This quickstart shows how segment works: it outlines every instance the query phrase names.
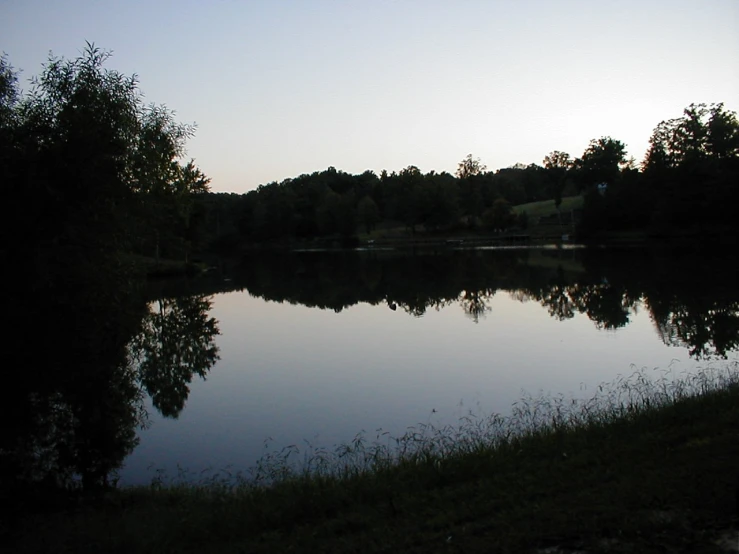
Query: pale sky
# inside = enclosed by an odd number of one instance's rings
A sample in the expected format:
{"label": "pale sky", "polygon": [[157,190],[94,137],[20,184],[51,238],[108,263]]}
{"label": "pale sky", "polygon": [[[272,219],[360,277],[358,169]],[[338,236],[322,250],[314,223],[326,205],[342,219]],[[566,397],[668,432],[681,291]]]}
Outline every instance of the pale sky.
{"label": "pale sky", "polygon": [[544,156],[555,148],[579,157],[591,139],[609,135],[626,143],[628,152],[641,162],[652,130],[661,120],[678,117],[689,103],[724,102],[729,110],[739,110],[739,0],[622,0],[618,1],[498,0],[210,0],[145,1],[37,0],[0,0],[0,48],[21,73],[22,87],[28,89],[27,79],[38,73],[49,52],[69,58],[79,55],[87,40],[114,53],[107,66],[127,74],[137,73],[147,100],[176,110],[179,121],[198,123],[197,136],[188,143],[188,154],[212,180],[213,191],[246,192],[262,184],[332,167],[351,173],[393,171],[415,164],[421,171],[455,171],[458,162],[470,152],[493,170],[519,163],[541,163]]}

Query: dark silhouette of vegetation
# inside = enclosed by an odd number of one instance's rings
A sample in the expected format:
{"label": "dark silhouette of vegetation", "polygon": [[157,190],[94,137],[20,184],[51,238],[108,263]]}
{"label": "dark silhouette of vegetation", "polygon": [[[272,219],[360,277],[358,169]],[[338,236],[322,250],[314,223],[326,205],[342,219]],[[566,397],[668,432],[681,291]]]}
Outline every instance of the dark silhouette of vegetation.
{"label": "dark silhouette of vegetation", "polygon": [[[460,230],[488,231],[513,228],[522,224],[510,208],[514,204],[546,199],[553,188],[549,174],[536,164],[485,173],[485,166],[469,156],[461,164],[456,176],[444,172],[423,174],[417,167],[411,165],[396,173],[383,171],[379,177],[370,170],[354,176],[333,168],[262,186],[240,197],[231,196],[227,199],[235,206],[231,217],[240,217],[237,224],[242,244],[276,244],[325,238],[351,237],[363,232],[368,235],[379,228],[402,227],[412,236],[421,231],[427,234],[454,232]],[[214,243],[222,241],[210,218],[208,233]]]}
{"label": "dark silhouette of vegetation", "polygon": [[567,184],[567,179],[568,173],[572,166],[573,162],[568,153],[559,151],[552,151],[543,159],[544,168],[549,172],[549,180],[552,187],[551,194],[555,202],[556,207],[559,209],[564,191]]}
{"label": "dark silhouette of vegetation", "polygon": [[[155,408],[165,416],[177,417],[187,398],[189,383],[195,374],[204,378],[218,356],[214,340],[218,332],[215,320],[208,316],[209,301],[201,296],[155,301],[156,312],[146,308],[146,302],[142,294],[132,294],[123,301],[119,297],[120,291],[104,286],[75,290],[77,283],[56,287],[54,291],[40,291],[29,301],[27,296],[17,312],[21,329],[33,329],[33,340],[41,343],[24,351],[22,357],[24,370],[12,373],[13,386],[4,388],[3,401],[4,415],[16,422],[2,437],[0,456],[3,470],[0,491],[27,495],[29,490],[81,487],[86,490],[108,485],[110,477],[136,445],[138,429],[146,425],[147,417],[143,402],[144,393],[151,395]],[[122,279],[118,284],[125,287],[127,283]]]}
{"label": "dark silhouette of vegetation", "polygon": [[581,231],[585,236],[597,236],[611,231],[640,230],[655,236],[721,238],[727,241],[734,240],[739,229],[736,223],[735,208],[739,195],[739,124],[735,113],[726,110],[722,104],[693,104],[685,109],[682,117],[662,122],[656,127],[650,139],[650,146],[640,172],[631,164],[622,165],[620,172],[612,171],[607,190],[598,192],[593,188],[587,193]]}
{"label": "dark silhouette of vegetation", "polygon": [[[51,490],[80,489],[87,491],[107,486],[114,471],[137,444],[137,429],[146,423],[142,393],[151,392],[156,407],[174,416],[184,403],[190,378],[206,373],[217,353],[212,341],[218,329],[207,315],[208,302],[201,298],[168,304],[165,313],[147,316],[147,303],[140,266],[134,262],[142,257],[179,257],[185,262],[196,239],[201,210],[194,198],[208,191],[208,180],[192,162],[181,161],[186,141],[195,128],[177,123],[171,111],[161,106],[144,104],[136,79],[105,68],[109,54],[89,44],[77,59],[67,60],[51,56],[25,95],[19,90],[17,74],[6,58],[0,59],[0,173],[6,205],[15,208],[6,214],[1,254],[7,270],[8,312],[13,320],[7,342],[13,351],[13,362],[5,364],[6,384],[2,393],[2,419],[12,423],[0,438],[0,495],[19,509],[49,505]],[[143,353],[142,362],[135,365],[130,345],[136,337]]]}
{"label": "dark silhouette of vegetation", "polygon": [[[568,153],[555,150],[544,156],[543,166],[519,164],[492,172],[471,153],[460,162],[456,173],[423,173],[413,164],[397,172],[382,171],[378,177],[372,170],[354,176],[333,168],[264,185],[243,195],[207,195],[201,198],[203,251],[234,252],[251,245],[284,245],[329,239],[348,245],[347,238],[364,234],[365,239],[374,239],[387,229],[404,228],[408,237],[465,234],[529,233],[532,222],[526,214],[513,212],[516,205],[550,200],[557,211],[551,236],[566,234],[564,224],[578,223],[577,234],[583,240],[607,238],[610,234],[635,231],[644,236],[661,237],[736,235],[732,208],[736,203],[739,127],[735,114],[719,104],[708,106],[700,104],[688,107],[683,118],[660,123],[652,136],[650,149],[641,167],[627,155],[625,143],[608,136],[591,140],[581,157],[573,159]],[[582,213],[566,213],[566,220],[559,212],[563,197],[581,194],[585,197]]]}
{"label": "dark silhouette of vegetation", "polygon": [[[661,123],[655,130],[641,171],[626,156],[625,144],[608,136],[592,141],[580,159],[555,150],[544,159],[544,166],[519,164],[492,172],[470,154],[460,163],[456,174],[419,171],[413,164],[399,171],[350,175],[334,168],[264,185],[244,195],[209,194],[209,180],[184,153],[195,126],[178,123],[168,108],[145,104],[136,79],[105,68],[109,54],[89,44],[76,60],[51,57],[26,94],[20,92],[17,74],[5,57],[0,58],[0,173],[9,210],[4,219],[2,255],[7,271],[10,358],[2,398],[2,420],[13,423],[0,438],[0,495],[18,508],[18,514],[49,490],[103,488],[137,442],[135,431],[147,421],[142,401],[146,392],[163,415],[175,418],[184,407],[193,377],[205,377],[217,359],[217,323],[207,314],[211,303],[204,295],[158,296],[150,306],[143,285],[141,260],[190,262],[194,256],[240,252],[245,245],[291,245],[323,238],[354,245],[358,233],[369,235],[387,227],[404,227],[409,234],[497,233],[527,228],[527,214],[517,215],[512,206],[546,200],[558,207],[569,190],[586,196],[579,233],[587,238],[635,228],[656,235],[735,236],[739,149],[737,116],[719,105],[691,105],[681,118]],[[706,282],[681,278],[685,268],[640,258],[640,271],[633,271],[634,252],[627,263],[588,252],[576,260],[582,269],[573,275],[559,266],[533,266],[529,250],[503,253],[454,252],[448,255],[386,256],[379,254],[249,254],[239,281],[254,295],[340,311],[360,300],[421,316],[430,308],[458,305],[475,322],[491,315],[491,298],[500,291],[543,304],[554,318],[567,319],[583,312],[600,327],[612,329],[626,325],[634,308],[647,308],[663,341],[688,347],[694,357],[723,356],[737,348],[739,301],[735,293],[735,267]]]}
{"label": "dark silhouette of vegetation", "polygon": [[158,298],[143,321],[142,329],[132,341],[131,349],[139,379],[145,391],[151,396],[154,407],[166,417],[177,417],[183,408],[189,393],[188,385],[195,375],[204,378],[219,357],[214,338],[219,333],[216,321],[208,316],[212,301],[201,295],[186,295],[175,298]]}
{"label": "dark silhouette of vegetation", "polygon": [[[665,254],[639,250],[515,250],[489,250],[423,251],[410,255],[393,252],[328,252],[262,253],[246,256],[244,267],[233,276],[232,287],[248,289],[250,294],[272,301],[295,303],[338,312],[360,302],[388,306],[418,317],[431,309],[459,306],[475,323],[490,314],[490,302],[495,294],[506,293],[518,300],[539,302],[557,320],[566,320],[583,313],[600,329],[617,329],[627,326],[636,310],[647,310],[652,318],[657,336],[666,344],[686,347],[695,358],[724,357],[739,346],[739,296],[734,288],[739,268],[725,264],[720,276],[684,271],[685,266],[695,261],[695,252]],[[703,255],[703,262],[710,266],[723,263],[722,257]]]}
{"label": "dark silhouette of vegetation", "polygon": [[650,139],[650,147],[644,165],[644,178],[654,193],[651,199],[653,207],[652,224],[657,231],[666,231],[678,228],[682,233],[694,230],[704,233],[713,232],[736,234],[736,204],[739,196],[739,122],[734,112],[727,111],[722,104],[694,104],[685,109],[683,117],[663,122],[658,125]]}

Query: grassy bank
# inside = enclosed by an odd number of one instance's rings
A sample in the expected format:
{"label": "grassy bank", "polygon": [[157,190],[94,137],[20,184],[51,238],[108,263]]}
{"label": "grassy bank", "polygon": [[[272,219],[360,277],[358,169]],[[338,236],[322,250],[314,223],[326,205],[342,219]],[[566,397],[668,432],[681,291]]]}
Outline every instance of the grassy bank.
{"label": "grassy bank", "polygon": [[290,449],[267,456],[249,475],[213,478],[197,485],[155,482],[149,487],[117,490],[93,497],[80,497],[63,511],[27,516],[12,524],[17,552],[627,552],[725,552],[726,545],[736,545],[739,462],[739,367],[734,363],[679,378],[642,372],[600,388],[587,402],[563,397],[528,397],[515,404],[509,417],[472,415],[449,427],[420,426],[395,439],[381,432],[329,450],[313,450],[305,455]]}

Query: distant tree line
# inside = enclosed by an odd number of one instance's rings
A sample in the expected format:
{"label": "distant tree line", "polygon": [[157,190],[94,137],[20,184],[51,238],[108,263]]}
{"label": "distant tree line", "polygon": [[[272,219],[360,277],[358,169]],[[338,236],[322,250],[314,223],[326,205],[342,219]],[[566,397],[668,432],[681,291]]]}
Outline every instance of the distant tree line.
{"label": "distant tree line", "polygon": [[688,106],[681,118],[660,123],[654,131],[646,158],[641,164],[628,157],[625,144],[611,137],[594,138],[578,159],[558,150],[545,155],[542,165],[528,164],[491,171],[471,154],[461,161],[455,174],[431,171],[425,174],[412,165],[397,172],[382,171],[379,175],[369,170],[355,176],[333,168],[259,186],[246,194],[209,194],[200,198],[196,218],[201,227],[196,233],[202,246],[222,251],[250,244],[275,244],[326,238],[349,239],[382,227],[404,227],[409,234],[426,233],[525,231],[530,222],[525,212],[516,214],[511,207],[531,202],[551,200],[558,209],[564,196],[585,195],[584,209],[579,216],[578,234],[585,239],[611,232],[637,230],[650,235],[703,235],[707,233],[736,233],[733,212],[739,192],[739,126],[735,113],[726,110],[722,104]]}
{"label": "distant tree line", "polygon": [[419,232],[440,233],[464,229],[484,232],[526,227],[526,217],[517,216],[512,209],[513,205],[552,198],[555,190],[566,190],[576,195],[577,189],[573,181],[561,175],[561,171],[532,164],[528,166],[520,165],[489,173],[481,163],[470,155],[461,162],[456,174],[430,172],[423,174],[416,166],[409,166],[397,172],[382,171],[379,176],[372,171],[352,175],[331,167],[326,170],[264,185],[243,195],[212,193],[202,196],[199,200],[203,215],[200,242],[217,251],[243,244],[275,243],[327,238],[347,239],[360,234],[369,234],[380,226],[405,228],[411,236]]}
{"label": "distant tree line", "polygon": [[369,233],[380,225],[405,227],[411,236],[421,230],[428,232],[446,232],[463,228],[478,231],[504,230],[526,224],[512,212],[512,205],[552,198],[553,190],[559,185],[560,175],[556,172],[534,164],[527,166],[521,165],[492,172],[470,155],[461,162],[456,174],[429,172],[425,174],[412,165],[397,172],[382,171],[379,176],[370,170],[358,175],[351,175],[333,168],[262,186],[244,195],[238,229],[244,240],[255,242],[337,236],[348,237],[361,233]]}

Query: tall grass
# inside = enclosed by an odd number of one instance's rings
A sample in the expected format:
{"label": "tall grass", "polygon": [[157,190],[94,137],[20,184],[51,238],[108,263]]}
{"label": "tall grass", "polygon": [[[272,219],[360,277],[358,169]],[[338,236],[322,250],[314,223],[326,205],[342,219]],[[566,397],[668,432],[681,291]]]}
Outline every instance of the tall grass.
{"label": "tall grass", "polygon": [[410,427],[401,435],[395,436],[380,428],[371,434],[361,430],[351,441],[330,447],[314,445],[306,441],[302,446],[294,444],[268,452],[246,471],[233,471],[228,468],[199,477],[182,470],[170,480],[163,472],[154,478],[153,487],[175,486],[212,488],[217,485],[220,490],[234,490],[263,489],[280,484],[323,479],[346,480],[393,469],[425,465],[440,467],[449,460],[470,455],[492,455],[519,446],[523,441],[557,436],[570,431],[586,431],[629,422],[687,399],[695,399],[739,386],[739,360],[719,365],[709,365],[692,372],[675,373],[671,367],[665,370],[643,368],[609,382],[600,384],[589,398],[546,394],[534,395],[523,393],[521,399],[513,404],[509,415],[494,414],[486,415],[471,410],[454,424],[421,423]]}
{"label": "tall grass", "polygon": [[160,475],[147,487],[124,488],[58,515],[41,515],[14,526],[16,552],[466,552],[719,552],[714,540],[736,522],[736,469],[739,465],[739,362],[678,374],[643,369],[599,387],[586,399],[556,395],[526,395],[514,405],[508,415],[468,413],[453,425],[419,424],[398,436],[379,430],[331,448],[293,445],[268,452],[250,471],[233,473],[229,468],[197,477]]}

